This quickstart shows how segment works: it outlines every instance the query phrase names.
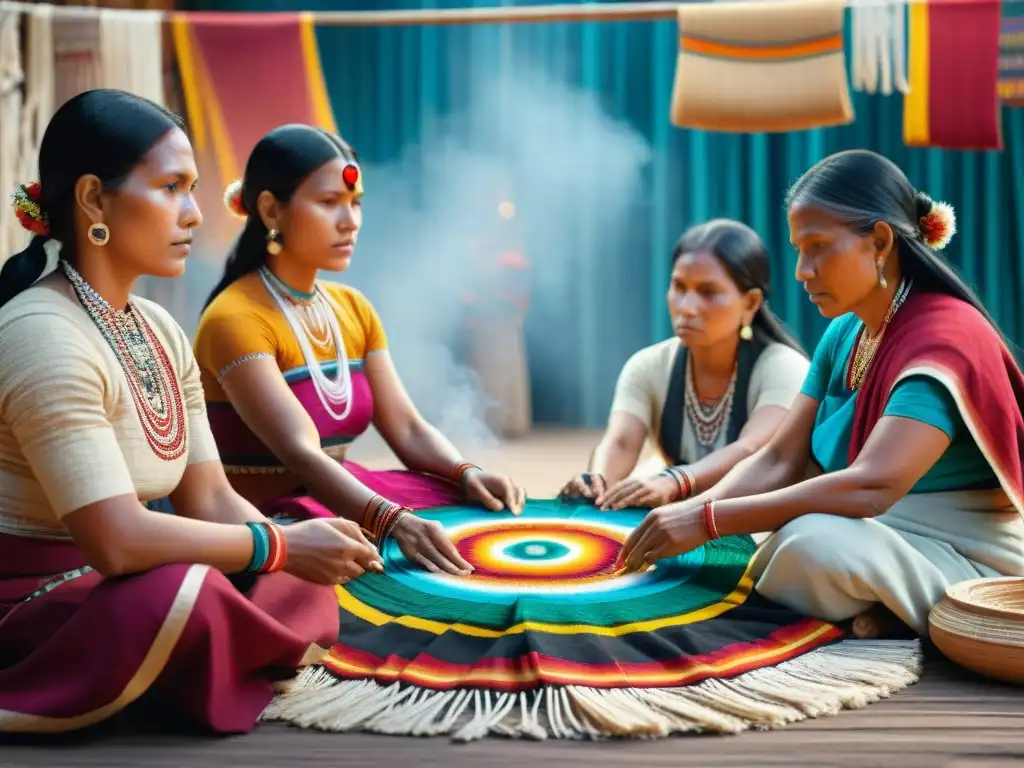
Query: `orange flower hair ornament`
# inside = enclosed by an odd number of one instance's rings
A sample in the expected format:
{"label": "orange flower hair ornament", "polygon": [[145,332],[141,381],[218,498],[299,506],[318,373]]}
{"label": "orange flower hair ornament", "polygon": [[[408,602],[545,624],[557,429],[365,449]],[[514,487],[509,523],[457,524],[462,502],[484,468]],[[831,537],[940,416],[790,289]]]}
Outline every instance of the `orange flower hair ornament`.
{"label": "orange flower hair ornament", "polygon": [[953,209],[949,204],[942,202],[933,202],[932,207],[928,214],[920,218],[919,225],[923,240],[932,249],[938,251],[946,247],[956,232],[956,221]]}
{"label": "orange flower hair ornament", "polygon": [[240,179],[229,184],[224,193],[224,201],[226,206],[231,213],[241,218],[247,218],[248,214],[245,208],[242,197],[243,183]]}
{"label": "orange flower hair ornament", "polygon": [[23,228],[36,235],[48,236],[50,232],[49,221],[41,207],[41,186],[39,182],[34,182],[27,185],[21,184],[16,187],[12,200],[12,206],[19,222]]}

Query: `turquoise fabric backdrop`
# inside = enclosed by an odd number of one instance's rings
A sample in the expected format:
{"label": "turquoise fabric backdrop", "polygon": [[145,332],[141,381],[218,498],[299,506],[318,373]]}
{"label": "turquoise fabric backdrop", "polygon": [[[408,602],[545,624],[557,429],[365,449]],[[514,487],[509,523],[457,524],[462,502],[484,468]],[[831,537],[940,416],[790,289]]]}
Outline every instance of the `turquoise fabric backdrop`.
{"label": "turquoise fabric backdrop", "polygon": [[[792,278],[794,259],[787,235],[782,200],[785,190],[806,167],[833,151],[861,147],[880,151],[902,166],[918,187],[956,207],[960,230],[946,254],[981,295],[1012,341],[1024,343],[1024,315],[1019,308],[1024,291],[1024,110],[1004,109],[1005,152],[956,152],[908,149],[902,143],[902,98],[854,94],[856,121],[847,127],[781,135],[729,135],[676,129],[668,119],[677,43],[675,22],[522,24],[498,27],[317,28],[323,63],[339,128],[369,164],[387,163],[419,140],[426,115],[463,109],[473,83],[487,82],[501,67],[500,38],[555,79],[597,94],[606,113],[629,124],[648,141],[652,153],[624,242],[602,243],[602,210],[597,205],[573,234],[578,249],[586,255],[563,296],[534,303],[525,323],[530,352],[535,417],[538,422],[596,426],[604,423],[617,371],[631,352],[670,333],[664,300],[672,244],[687,226],[713,216],[738,217],[765,236],[774,258],[772,305],[811,348],[825,325]],[[224,0],[199,4],[210,10],[382,9],[371,4]],[[360,270],[367,294],[379,301],[400,261],[393,255],[373,253],[375,266]],[[544,270],[543,244],[532,249],[527,235],[526,248],[535,270]],[[436,179],[409,179],[428,194],[439,187]],[[387,201],[375,201],[373,216],[386,216]],[[429,311],[431,297],[423,297],[424,311]]]}

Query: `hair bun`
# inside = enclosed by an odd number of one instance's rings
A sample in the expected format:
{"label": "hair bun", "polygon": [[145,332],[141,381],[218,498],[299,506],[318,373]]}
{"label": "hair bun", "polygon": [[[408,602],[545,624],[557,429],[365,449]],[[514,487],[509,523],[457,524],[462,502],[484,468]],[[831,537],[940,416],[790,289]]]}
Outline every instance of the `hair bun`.
{"label": "hair bun", "polygon": [[240,218],[247,218],[248,214],[245,207],[242,195],[243,187],[243,181],[240,179],[234,181],[227,186],[224,195],[224,202],[229,211]]}
{"label": "hair bun", "polygon": [[38,181],[28,184],[19,184],[15,189],[12,199],[12,206],[19,222],[23,228],[36,235],[46,236],[50,234],[49,220],[41,206],[41,185]]}
{"label": "hair bun", "polygon": [[948,245],[956,231],[956,222],[953,207],[946,203],[934,201],[924,193],[917,192],[916,203],[919,227],[922,239],[927,246],[936,251],[941,250]]}

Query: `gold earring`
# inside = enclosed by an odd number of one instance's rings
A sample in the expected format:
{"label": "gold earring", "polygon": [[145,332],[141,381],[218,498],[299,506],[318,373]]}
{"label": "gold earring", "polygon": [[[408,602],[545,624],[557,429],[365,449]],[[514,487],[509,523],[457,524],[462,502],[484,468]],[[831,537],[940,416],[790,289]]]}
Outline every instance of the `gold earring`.
{"label": "gold earring", "polygon": [[752,327],[745,322],[741,327],[739,334],[740,338],[745,341],[751,341],[753,338],[753,334]]}
{"label": "gold earring", "polygon": [[878,278],[879,285],[883,289],[887,288],[888,283],[883,273],[884,267],[884,262],[878,260],[877,264]]}
{"label": "gold earring", "polygon": [[108,226],[102,223],[91,224],[88,230],[87,236],[91,243],[98,246],[105,246],[109,240],[110,231]]}
{"label": "gold earring", "polygon": [[271,255],[276,255],[280,254],[282,250],[282,246],[279,240],[279,235],[278,230],[272,228],[268,231],[266,239],[266,252]]}

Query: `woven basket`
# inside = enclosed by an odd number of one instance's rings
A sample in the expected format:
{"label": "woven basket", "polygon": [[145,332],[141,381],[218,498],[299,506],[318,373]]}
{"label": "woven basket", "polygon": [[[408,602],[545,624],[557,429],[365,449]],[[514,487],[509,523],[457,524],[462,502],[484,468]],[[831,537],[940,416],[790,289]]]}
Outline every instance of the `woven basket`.
{"label": "woven basket", "polygon": [[982,675],[1007,682],[1024,684],[1024,577],[1006,577],[970,580],[951,586],[941,601],[932,609],[929,619],[931,639],[942,654],[958,665]]}

